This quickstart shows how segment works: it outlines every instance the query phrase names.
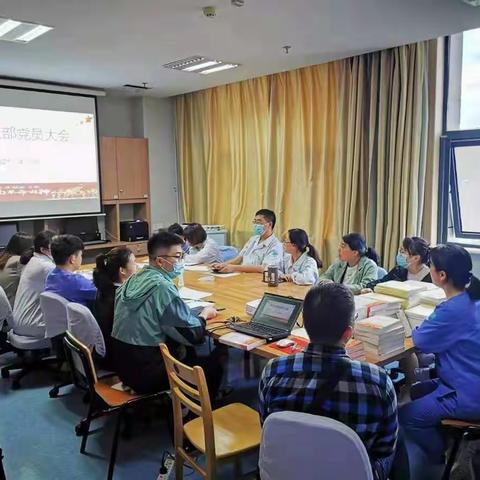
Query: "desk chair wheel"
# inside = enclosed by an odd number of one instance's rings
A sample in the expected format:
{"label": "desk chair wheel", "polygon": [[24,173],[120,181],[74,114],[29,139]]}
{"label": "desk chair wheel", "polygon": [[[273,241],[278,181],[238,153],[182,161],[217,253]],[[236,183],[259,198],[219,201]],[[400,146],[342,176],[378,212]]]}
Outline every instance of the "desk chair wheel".
{"label": "desk chair wheel", "polygon": [[17,390],[21,388],[21,385],[19,380],[18,379],[14,379],[13,381],[12,379],[11,387],[13,390]]}
{"label": "desk chair wheel", "polygon": [[4,368],[2,368],[1,371],[1,378],[6,379],[8,379],[10,377],[10,373],[8,369]]}
{"label": "desk chair wheel", "polygon": [[50,398],[54,398],[58,397],[59,392],[59,388],[56,386],[49,391],[49,396]]}

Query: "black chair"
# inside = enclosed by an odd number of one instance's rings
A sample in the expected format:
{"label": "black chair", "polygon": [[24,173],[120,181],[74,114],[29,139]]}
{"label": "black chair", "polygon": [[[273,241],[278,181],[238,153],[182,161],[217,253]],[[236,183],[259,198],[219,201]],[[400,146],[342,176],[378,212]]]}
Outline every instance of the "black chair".
{"label": "black chair", "polygon": [[451,419],[442,420],[442,426],[446,431],[447,434],[453,438],[453,444],[447,459],[447,462],[442,476],[442,480],[449,480],[450,478],[451,471],[455,463],[457,455],[461,445],[465,441],[480,440],[480,422],[473,422]]}
{"label": "black chair", "polygon": [[0,480],[6,480],[6,477],[3,465],[3,452],[1,448],[0,449]]}
{"label": "black chair", "polygon": [[139,395],[125,391],[117,377],[110,377],[107,381],[103,379],[98,380],[90,350],[69,332],[67,332],[64,341],[66,356],[71,369],[73,384],[78,387],[89,391],[90,403],[87,415],[76,428],[76,434],[82,437],[80,452],[84,454],[92,420],[115,413],[117,417],[111,448],[107,480],[112,480],[117,452],[120,428],[127,409],[143,405],[165,395],[165,391],[146,395]]}

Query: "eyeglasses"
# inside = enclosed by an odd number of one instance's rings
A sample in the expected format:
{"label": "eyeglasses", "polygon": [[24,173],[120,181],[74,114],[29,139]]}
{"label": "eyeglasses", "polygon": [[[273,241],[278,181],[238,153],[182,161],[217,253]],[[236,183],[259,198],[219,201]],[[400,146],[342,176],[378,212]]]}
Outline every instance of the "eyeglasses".
{"label": "eyeglasses", "polygon": [[185,254],[183,253],[181,253],[177,255],[159,255],[155,258],[174,258],[178,260],[183,260],[185,256]]}

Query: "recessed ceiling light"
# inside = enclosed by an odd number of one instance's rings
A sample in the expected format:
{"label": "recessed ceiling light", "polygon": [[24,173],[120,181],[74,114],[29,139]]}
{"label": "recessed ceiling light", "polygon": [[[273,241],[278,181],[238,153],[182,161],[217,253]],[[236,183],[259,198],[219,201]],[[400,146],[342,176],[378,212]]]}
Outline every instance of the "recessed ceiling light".
{"label": "recessed ceiling light", "polygon": [[171,69],[197,73],[206,74],[233,68],[238,67],[238,64],[233,64],[218,60],[211,59],[197,55],[165,64],[163,66]]}
{"label": "recessed ceiling light", "polygon": [[27,43],[53,29],[53,27],[26,22],[4,18],[0,18],[0,40],[21,43]]}
{"label": "recessed ceiling light", "polygon": [[207,69],[200,72],[202,74],[209,74],[225,70],[230,69],[236,68],[240,65],[236,64],[223,64],[216,67]]}

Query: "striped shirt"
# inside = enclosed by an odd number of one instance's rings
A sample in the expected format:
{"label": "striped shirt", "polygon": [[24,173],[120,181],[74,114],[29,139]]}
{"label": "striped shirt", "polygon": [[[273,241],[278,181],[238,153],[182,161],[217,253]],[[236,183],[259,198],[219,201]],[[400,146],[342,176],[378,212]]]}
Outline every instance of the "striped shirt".
{"label": "striped shirt", "polygon": [[[288,410],[321,415],[340,421],[354,430],[364,443],[370,458],[373,469],[379,479],[387,479],[397,440],[398,425],[396,396],[392,382],[384,370],[372,364],[351,360],[346,353],[345,348],[310,344],[305,352],[293,355],[275,358],[268,363],[263,371],[259,386],[260,404],[260,413],[262,421],[273,412]],[[331,392],[319,402],[319,393],[328,381]],[[339,377],[339,382],[331,382],[331,377]]]}

